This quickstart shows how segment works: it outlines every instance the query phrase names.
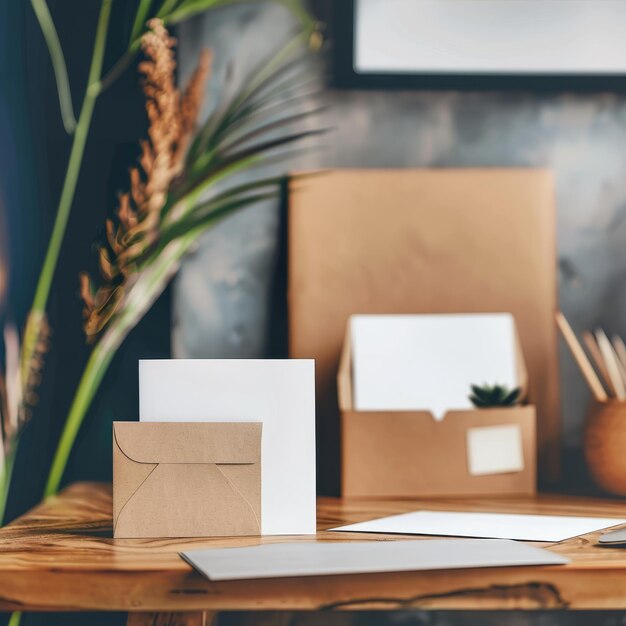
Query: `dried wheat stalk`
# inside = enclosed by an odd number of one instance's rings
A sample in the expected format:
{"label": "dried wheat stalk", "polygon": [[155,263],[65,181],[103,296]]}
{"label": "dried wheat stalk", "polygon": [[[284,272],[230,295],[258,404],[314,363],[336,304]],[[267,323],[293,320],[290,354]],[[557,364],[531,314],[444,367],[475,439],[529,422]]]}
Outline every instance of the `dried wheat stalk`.
{"label": "dried wheat stalk", "polygon": [[103,328],[115,313],[132,283],[137,261],[158,241],[162,210],[166,203],[169,190],[174,180],[182,171],[185,156],[201,106],[204,86],[209,74],[211,56],[209,51],[203,51],[196,69],[183,92],[176,88],[174,80],[176,64],[174,55],[175,39],[171,37],[159,19],[153,19],[148,23],[149,29],[142,37],[142,48],[146,58],[138,67],[143,76],[143,89],[146,99],[146,110],[149,122],[148,139],[141,142],[141,154],[138,167],[132,168],[130,174],[130,192],[121,195],[115,221],[109,219],[106,224],[108,247],[102,246],[99,252],[99,266],[104,282],[96,291],[86,273],[80,275],[81,294],[84,304],[85,332],[92,340]]}
{"label": "dried wheat stalk", "polygon": [[34,353],[36,363],[31,366],[31,380],[29,384],[23,386],[20,368],[20,349],[19,336],[17,330],[13,325],[7,324],[4,328],[3,335],[5,359],[5,364],[0,376],[0,477],[7,456],[13,448],[17,435],[30,416],[30,407],[35,404],[37,400],[34,387],[40,383],[38,379],[43,363],[43,356],[47,348],[47,339],[41,338]]}

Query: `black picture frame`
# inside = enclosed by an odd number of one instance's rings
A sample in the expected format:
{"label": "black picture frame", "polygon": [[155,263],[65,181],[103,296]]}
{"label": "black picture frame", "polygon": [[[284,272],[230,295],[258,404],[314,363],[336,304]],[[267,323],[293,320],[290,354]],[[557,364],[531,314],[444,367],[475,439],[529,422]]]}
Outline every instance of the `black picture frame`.
{"label": "black picture frame", "polygon": [[355,32],[355,0],[334,0],[331,35],[333,40],[333,69],[332,78],[333,86],[340,89],[362,89],[486,91],[575,92],[605,92],[626,93],[626,73],[622,74],[609,73],[592,75],[588,74],[510,74],[490,73],[486,74],[396,73],[359,73],[354,70]]}

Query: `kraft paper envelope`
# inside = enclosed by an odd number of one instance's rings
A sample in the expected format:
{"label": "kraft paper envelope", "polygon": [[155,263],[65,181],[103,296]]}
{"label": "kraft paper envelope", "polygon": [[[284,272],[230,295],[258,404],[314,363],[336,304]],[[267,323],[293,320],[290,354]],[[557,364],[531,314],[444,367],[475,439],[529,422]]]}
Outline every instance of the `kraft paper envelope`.
{"label": "kraft paper envelope", "polygon": [[261,533],[261,423],[169,423],[113,422],[113,504],[114,538],[189,537],[255,535]]}

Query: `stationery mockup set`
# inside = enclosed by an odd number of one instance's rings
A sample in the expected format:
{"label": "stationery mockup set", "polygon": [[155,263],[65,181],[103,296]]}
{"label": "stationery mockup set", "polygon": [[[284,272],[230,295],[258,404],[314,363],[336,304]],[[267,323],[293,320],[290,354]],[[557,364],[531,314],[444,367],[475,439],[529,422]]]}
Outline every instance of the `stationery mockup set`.
{"label": "stationery mockup set", "polygon": [[[114,424],[114,537],[180,537],[315,534],[315,375],[323,391],[322,415],[338,410],[335,396],[327,391],[335,374],[341,419],[342,487],[343,496],[402,497],[454,495],[532,494],[536,488],[536,449],[543,451],[544,475],[555,476],[558,441],[558,379],[554,323],[555,293],[552,182],[546,171],[488,171],[337,173],[319,176],[290,210],[290,334],[292,355],[318,358],[318,373],[312,360],[169,360],[140,362],[140,422]],[[439,536],[447,539],[380,541],[294,541],[235,548],[185,551],[180,556],[211,580],[220,580],[486,567],[567,564],[559,554],[513,540],[552,542],[626,523],[620,519],[420,510],[333,528],[327,532]],[[391,181],[398,199],[395,219],[380,223],[378,194]],[[362,227],[358,246],[346,245],[345,234],[357,218]],[[345,208],[328,221],[324,216],[329,195]],[[317,241],[328,242],[328,254],[320,261]],[[538,438],[534,405],[541,411],[541,431]],[[381,304],[404,315],[381,315]],[[420,198],[420,220],[415,220],[415,196]],[[308,200],[323,211],[302,210]],[[396,250],[392,264],[387,262],[391,242]]]}
{"label": "stationery mockup set", "polygon": [[[313,363],[309,361],[171,360],[140,362],[140,422],[114,422],[114,534],[115,538],[194,537],[315,533]],[[185,560],[211,580],[221,580],[531,565],[563,565],[569,561],[558,554],[510,540],[554,541],[616,525],[626,520],[459,512],[419,511],[329,529],[334,532],[435,535],[457,537],[453,539],[408,540],[375,542],[287,542],[240,548],[199,550],[180,553]],[[484,351],[472,366],[486,375],[494,361],[509,372],[509,381],[519,382],[516,356],[514,326],[506,315],[454,318],[452,325],[465,326]],[[440,331],[450,331],[450,321],[428,318],[422,328],[416,319],[399,320],[405,327],[395,339],[406,347],[406,331],[436,340]],[[366,327],[381,320],[356,318],[353,327],[359,354],[377,355],[384,343]],[[358,388],[375,385],[379,376],[388,388],[360,395],[360,408],[379,401],[394,383],[378,370],[367,371],[355,370]],[[421,401],[440,417],[446,412],[436,392],[419,396]],[[460,366],[451,375],[463,389],[469,373]],[[466,411],[466,400],[459,392],[451,402],[455,411]],[[425,356],[420,354],[411,366],[418,371]],[[448,335],[463,346],[462,335]],[[491,340],[481,337],[481,324]],[[408,398],[413,391],[408,383],[405,392]]]}

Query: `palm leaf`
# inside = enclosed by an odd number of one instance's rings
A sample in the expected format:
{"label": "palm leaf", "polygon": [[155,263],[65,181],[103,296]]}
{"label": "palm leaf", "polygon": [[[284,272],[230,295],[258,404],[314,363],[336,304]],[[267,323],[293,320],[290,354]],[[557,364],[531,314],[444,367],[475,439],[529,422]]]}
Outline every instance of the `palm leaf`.
{"label": "palm leaf", "polygon": [[152,0],[140,0],[133,24],[129,44],[130,47],[136,39],[143,33],[144,29],[152,3]]}
{"label": "palm leaf", "polygon": [[194,197],[199,197],[207,187],[213,184],[226,175],[229,175],[252,165],[262,160],[269,152],[292,143],[297,142],[309,137],[318,136],[328,131],[325,129],[313,129],[315,130],[302,131],[260,142],[225,157],[213,160],[200,172],[184,181],[179,189],[175,193],[175,197],[179,200],[190,194]]}
{"label": "palm leaf", "polygon": [[[245,109],[246,105],[256,99],[257,105],[264,101],[261,97],[264,89],[271,87],[271,93],[264,95],[269,102],[285,89],[286,85],[278,80],[306,60],[306,55],[300,55],[286,62],[285,61],[294,50],[294,44],[299,44],[301,36],[299,34],[271,56],[268,62],[266,58],[249,72],[250,79],[240,88],[239,93],[221,110],[219,109],[209,117],[198,133],[196,138],[190,147],[188,159],[192,162],[207,147],[209,140],[217,142],[228,129],[231,124],[242,115],[247,116],[251,111]],[[294,76],[291,83],[295,83]]]}
{"label": "palm leaf", "polygon": [[73,108],[71,93],[67,69],[63,52],[56,29],[45,0],[31,0],[31,4],[45,39],[51,60],[55,77],[61,114],[64,127],[67,133],[73,133],[76,127],[76,120]]}
{"label": "palm leaf", "polygon": [[169,15],[175,9],[178,4],[180,0],[164,0],[156,15],[159,18],[163,18]]}
{"label": "palm leaf", "polygon": [[[213,9],[223,6],[233,4],[233,0],[184,0],[179,4],[174,0],[165,0],[159,16],[166,22],[170,24],[175,24],[190,18],[209,9]],[[316,22],[311,16],[301,0],[275,0],[291,11],[299,21],[304,35],[309,39],[315,31],[316,26]],[[266,0],[234,0],[240,3],[261,3]],[[171,9],[167,5],[172,5]]]}
{"label": "palm leaf", "polygon": [[276,188],[283,181],[284,176],[275,176],[273,177],[263,178],[230,187],[214,196],[209,200],[203,202],[199,202],[190,208],[181,210],[179,205],[173,207],[171,213],[162,220],[162,239],[168,237],[169,229],[177,220],[177,216],[180,210],[182,216],[195,215],[202,211],[205,204],[209,202],[226,200],[238,195],[242,195],[254,191],[265,188]]}
{"label": "palm leaf", "polygon": [[247,195],[240,197],[236,195],[231,199],[227,199],[220,201],[211,201],[204,203],[198,207],[202,209],[178,221],[164,233],[163,246],[171,241],[193,232],[204,231],[209,224],[247,206],[277,197],[277,190],[275,189],[269,192]]}
{"label": "palm leaf", "polygon": [[221,119],[216,118],[209,121],[212,126],[208,135],[202,143],[195,146],[195,152],[191,153],[187,160],[188,164],[200,158],[203,153],[214,151],[230,133],[241,132],[246,129],[260,124],[262,119],[267,118],[276,113],[270,105],[277,107],[290,101],[292,105],[300,99],[296,96],[290,98],[288,94],[294,91],[303,89],[312,83],[317,83],[317,79],[310,79],[304,80],[300,77],[296,77],[276,85],[272,90],[265,93],[260,97],[247,103],[227,118]]}
{"label": "palm leaf", "polygon": [[328,106],[321,106],[316,108],[280,118],[274,120],[262,125],[258,126],[252,130],[234,138],[229,142],[225,143],[221,148],[226,152],[244,146],[251,141],[274,131],[311,117],[328,110]]}
{"label": "palm leaf", "polygon": [[[258,138],[284,127],[288,127],[293,123],[314,115],[323,111],[325,107],[319,107],[311,110],[277,118],[273,115],[265,113],[261,118],[251,114],[242,119],[239,128],[232,128],[229,133],[210,141],[204,153],[198,155],[195,161],[187,164],[187,169],[191,177],[195,176],[206,170],[217,157],[222,156],[229,150],[236,146],[240,146],[254,138]],[[239,141],[247,131],[249,136],[246,141]]]}

